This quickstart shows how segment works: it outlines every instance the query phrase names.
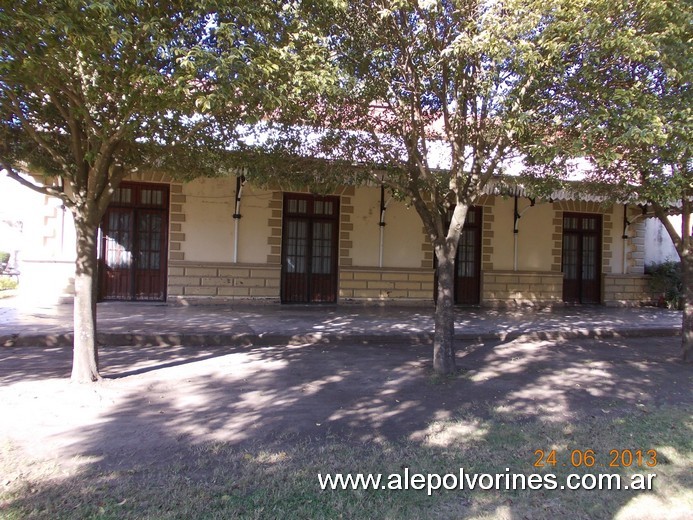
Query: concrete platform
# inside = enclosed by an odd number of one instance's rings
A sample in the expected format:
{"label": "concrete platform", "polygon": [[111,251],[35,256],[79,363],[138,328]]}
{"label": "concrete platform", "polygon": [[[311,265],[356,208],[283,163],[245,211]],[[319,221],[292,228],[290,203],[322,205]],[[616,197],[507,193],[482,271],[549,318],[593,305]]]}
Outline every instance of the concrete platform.
{"label": "concrete platform", "polygon": [[[98,304],[98,342],[103,345],[184,345],[193,346],[294,343],[431,343],[434,326],[433,306],[361,305],[288,305],[239,301],[229,305],[189,306],[168,305],[163,303],[107,302]],[[536,339],[599,337],[671,336],[680,334],[681,312],[648,307],[630,308],[613,308],[598,306],[567,306],[542,309],[523,308],[513,309],[460,308],[456,310],[455,331],[457,340],[498,339],[512,339],[523,335]],[[71,345],[73,336],[72,305],[64,304],[36,306],[15,298],[0,299],[0,346],[48,346]]]}

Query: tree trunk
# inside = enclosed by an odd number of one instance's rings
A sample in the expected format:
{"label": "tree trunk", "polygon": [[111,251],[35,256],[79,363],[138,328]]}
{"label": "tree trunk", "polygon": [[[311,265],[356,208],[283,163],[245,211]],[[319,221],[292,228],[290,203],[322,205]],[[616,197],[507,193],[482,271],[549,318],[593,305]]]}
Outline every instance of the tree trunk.
{"label": "tree trunk", "polygon": [[96,282],[97,248],[96,241],[97,226],[76,214],[75,221],[77,240],[77,257],[75,275],[74,322],[74,335],[73,362],[71,378],[73,382],[86,383],[101,380],[98,370],[98,353],[96,343]]}
{"label": "tree trunk", "polygon": [[441,246],[436,246],[437,270],[437,296],[434,320],[435,324],[433,365],[435,373],[442,374],[450,374],[456,371],[454,340],[454,273],[456,248]]}
{"label": "tree trunk", "polygon": [[684,362],[693,362],[693,254],[688,246],[691,240],[684,241],[683,251],[680,254],[681,263],[684,304],[682,322],[682,358]]}

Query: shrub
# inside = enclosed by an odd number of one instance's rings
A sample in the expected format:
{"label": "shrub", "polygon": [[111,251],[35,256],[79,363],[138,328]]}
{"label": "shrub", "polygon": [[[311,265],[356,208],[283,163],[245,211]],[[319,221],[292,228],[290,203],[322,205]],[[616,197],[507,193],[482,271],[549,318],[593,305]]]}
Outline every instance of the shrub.
{"label": "shrub", "polygon": [[10,277],[2,276],[0,276],[0,291],[7,290],[12,290],[17,288],[18,284],[17,280]]}
{"label": "shrub", "polygon": [[646,267],[646,273],[650,273],[651,277],[649,282],[650,288],[653,292],[660,295],[660,304],[669,308],[682,310],[683,306],[683,289],[681,267],[680,261],[670,261],[657,264],[651,264]]}
{"label": "shrub", "polygon": [[0,265],[3,265],[9,263],[10,253],[2,251],[0,251]]}

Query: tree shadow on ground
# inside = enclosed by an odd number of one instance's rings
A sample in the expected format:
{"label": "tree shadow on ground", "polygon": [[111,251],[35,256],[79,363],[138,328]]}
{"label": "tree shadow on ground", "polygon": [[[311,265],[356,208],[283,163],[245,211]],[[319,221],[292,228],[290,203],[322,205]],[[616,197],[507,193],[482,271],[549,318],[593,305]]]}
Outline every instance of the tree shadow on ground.
{"label": "tree shadow on ground", "polygon": [[[106,379],[122,378],[227,355],[229,349],[217,347],[200,347],[190,348],[178,345],[160,346],[110,347],[101,347],[99,354],[102,373]],[[0,349],[0,385],[8,385],[21,382],[39,381],[47,379],[64,379],[70,377],[72,361],[72,347],[62,346],[58,347],[9,347]]]}
{"label": "tree shadow on ground", "polygon": [[[71,440],[61,445],[61,458],[82,460],[76,475],[101,475],[104,487],[113,472],[132,483],[173,464],[188,479],[210,483],[233,478],[233,471],[249,471],[248,465],[238,461],[237,453],[265,449],[300,457],[296,447],[307,439],[318,446],[338,443],[353,446],[385,446],[402,442],[435,451],[439,460],[459,462],[453,453],[470,443],[508,449],[488,466],[479,461],[474,471],[500,471],[509,466],[520,472],[532,472],[533,451],[564,443],[565,439],[546,438],[518,440],[512,436],[522,436],[522,423],[545,423],[561,431],[563,427],[597,418],[609,420],[632,413],[647,414],[664,405],[690,404],[690,370],[676,361],[678,341],[670,338],[634,340],[526,341],[496,341],[459,344],[458,360],[464,371],[456,377],[442,378],[431,373],[429,347],[401,345],[332,345],[328,343],[255,347],[219,347],[214,349],[154,348],[145,351],[150,359],[142,362],[142,350],[103,349],[102,354],[108,380],[99,391],[113,404],[103,408],[98,421],[83,423],[77,418],[63,428]],[[463,510],[455,505],[451,511],[461,517],[501,508],[509,518],[514,518],[514,503],[501,493]],[[596,512],[613,516],[634,494],[600,492]],[[221,444],[236,455],[230,459],[206,457],[207,465],[201,465],[194,450]],[[45,505],[57,497],[79,492],[58,480],[40,489]],[[446,503],[463,499],[450,496],[421,505],[432,516],[446,517]],[[272,487],[272,464],[253,468],[263,480],[257,487]],[[558,497],[552,506],[537,511],[536,518],[549,518],[563,511]],[[365,471],[352,459],[350,468],[334,467],[334,471]],[[453,473],[458,468],[437,465],[436,470]],[[35,492],[27,504],[43,503]],[[513,451],[519,444],[528,449],[521,453]],[[42,351],[60,357],[60,351]]]}

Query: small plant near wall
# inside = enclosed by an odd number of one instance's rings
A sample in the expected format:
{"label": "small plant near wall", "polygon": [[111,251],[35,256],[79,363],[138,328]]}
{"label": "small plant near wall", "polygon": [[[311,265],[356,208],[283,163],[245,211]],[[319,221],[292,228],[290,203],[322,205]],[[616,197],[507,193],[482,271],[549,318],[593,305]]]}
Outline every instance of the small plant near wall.
{"label": "small plant near wall", "polygon": [[667,308],[681,310],[683,309],[683,289],[681,269],[681,264],[677,261],[670,261],[646,266],[645,272],[651,275],[649,285],[651,290],[654,294],[659,295],[659,305]]}
{"label": "small plant near wall", "polygon": [[0,276],[0,291],[11,290],[15,290],[18,286],[18,281],[13,278],[5,276]]}
{"label": "small plant near wall", "polygon": [[10,253],[2,251],[0,251],[0,291],[13,290],[17,288],[18,284],[17,280],[11,276],[2,276],[5,272],[8,266],[10,257]]}

